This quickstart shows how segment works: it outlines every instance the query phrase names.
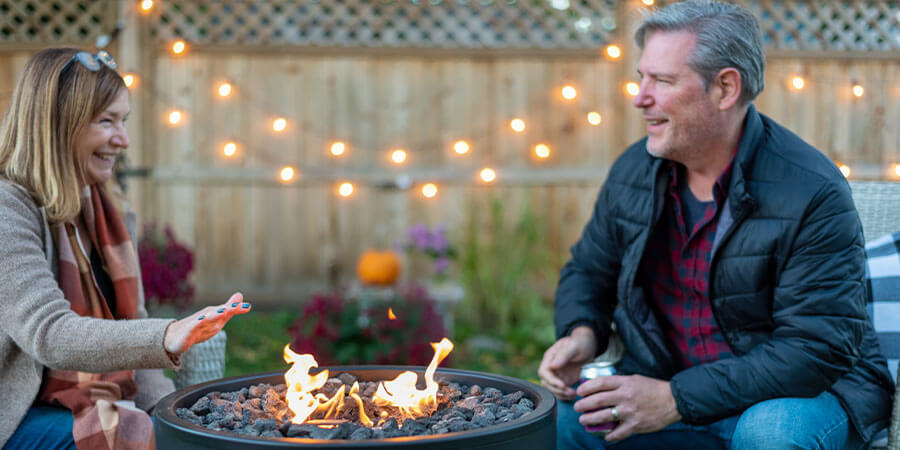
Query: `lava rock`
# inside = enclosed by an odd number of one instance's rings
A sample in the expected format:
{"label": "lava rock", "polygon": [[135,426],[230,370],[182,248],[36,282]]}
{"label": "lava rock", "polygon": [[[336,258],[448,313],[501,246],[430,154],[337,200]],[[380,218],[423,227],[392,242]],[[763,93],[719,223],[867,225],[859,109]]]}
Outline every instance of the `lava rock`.
{"label": "lava rock", "polygon": [[193,413],[199,416],[202,416],[210,413],[211,402],[209,396],[205,396],[198,399],[195,403],[190,409]]}
{"label": "lava rock", "polygon": [[352,385],[353,383],[358,381],[357,377],[349,373],[345,372],[342,373],[338,375],[338,379],[344,384],[348,385]]}
{"label": "lava rock", "polygon": [[408,436],[412,436],[422,434],[427,431],[427,427],[423,424],[411,419],[408,419],[404,421],[401,429],[406,432]]}
{"label": "lava rock", "polygon": [[272,419],[261,419],[254,422],[252,426],[253,428],[261,433],[265,431],[274,430],[278,429],[278,424],[276,420]]}
{"label": "lava rock", "polygon": [[351,433],[348,439],[351,440],[365,440],[369,439],[373,437],[373,430],[369,428],[365,427],[360,427]]}
{"label": "lava rock", "polygon": [[518,404],[524,406],[530,410],[534,411],[534,404],[530,399],[526,398],[522,398],[519,402]]}

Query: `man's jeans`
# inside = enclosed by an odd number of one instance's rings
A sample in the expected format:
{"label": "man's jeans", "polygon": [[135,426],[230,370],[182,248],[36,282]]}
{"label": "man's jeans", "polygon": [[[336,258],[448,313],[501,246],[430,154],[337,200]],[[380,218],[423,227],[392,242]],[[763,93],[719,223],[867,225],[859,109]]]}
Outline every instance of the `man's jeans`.
{"label": "man's jeans", "polygon": [[72,432],[73,424],[73,416],[70,410],[51,406],[35,405],[30,408],[26,416],[3,448],[5,450],[45,449],[49,450],[76,449]]}
{"label": "man's jeans", "polygon": [[586,432],[578,420],[580,413],[575,412],[571,402],[558,402],[557,449],[608,449],[613,450],[636,449],[676,449],[681,448],[693,450],[723,449],[865,449],[865,444],[853,429],[843,408],[832,394],[826,392],[814,398],[783,398],[764,401],[750,407],[741,414],[704,426],[689,425],[677,422],[655,433],[635,435],[616,443],[608,443],[601,438]]}

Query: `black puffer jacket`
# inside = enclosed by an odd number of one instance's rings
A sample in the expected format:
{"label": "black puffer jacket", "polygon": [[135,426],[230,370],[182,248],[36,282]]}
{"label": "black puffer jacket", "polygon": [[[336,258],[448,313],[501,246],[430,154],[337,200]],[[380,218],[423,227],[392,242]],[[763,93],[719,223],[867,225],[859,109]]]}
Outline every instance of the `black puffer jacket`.
{"label": "black puffer jacket", "polygon": [[864,252],[861,228],[847,182],[828,158],[750,106],[734,164],[729,190],[716,231],[709,283],[712,311],[735,357],[678,371],[664,343],[664,335],[647,301],[645,287],[634,282],[641,259],[657,257],[644,253],[649,234],[661,216],[668,175],[662,160],[647,154],[645,139],[634,144],[615,162],[596,202],[593,215],[572,251],[572,258],[563,268],[556,294],[556,325],[558,337],[566,336],[577,324],[592,325],[605,348],[613,320],[628,350],[619,370],[669,380],[684,423],[706,424],[738,413],[759,401],[780,397],[813,397],[828,389],[837,396],[860,435],[866,440],[888,424],[893,385],[865,308]]}

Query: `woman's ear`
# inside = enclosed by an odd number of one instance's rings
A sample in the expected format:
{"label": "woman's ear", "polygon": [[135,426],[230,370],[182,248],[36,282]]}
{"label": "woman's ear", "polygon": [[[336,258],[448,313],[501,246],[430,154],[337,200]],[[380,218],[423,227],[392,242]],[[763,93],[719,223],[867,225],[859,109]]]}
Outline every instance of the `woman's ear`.
{"label": "woman's ear", "polygon": [[735,68],[725,68],[719,72],[713,82],[717,98],[714,98],[718,105],[719,109],[724,111],[733,107],[738,104],[741,92],[742,82],[740,74]]}

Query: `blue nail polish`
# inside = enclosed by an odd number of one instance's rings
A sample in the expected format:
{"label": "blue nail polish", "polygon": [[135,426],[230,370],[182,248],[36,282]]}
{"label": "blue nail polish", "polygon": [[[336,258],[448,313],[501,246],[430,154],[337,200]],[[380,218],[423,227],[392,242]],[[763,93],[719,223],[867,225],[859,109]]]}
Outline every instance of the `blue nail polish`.
{"label": "blue nail polish", "polygon": [[216,311],[219,313],[223,313],[225,310],[225,308],[221,308]]}
{"label": "blue nail polish", "polygon": [[237,307],[238,305],[237,301],[236,303],[234,303],[230,306],[234,307]]}
{"label": "blue nail polish", "polygon": [[199,319],[200,321],[204,320],[205,316],[202,316],[202,315],[198,317],[198,321]]}
{"label": "blue nail polish", "polygon": [[250,305],[249,303],[243,303],[242,308],[247,309],[251,306]]}

